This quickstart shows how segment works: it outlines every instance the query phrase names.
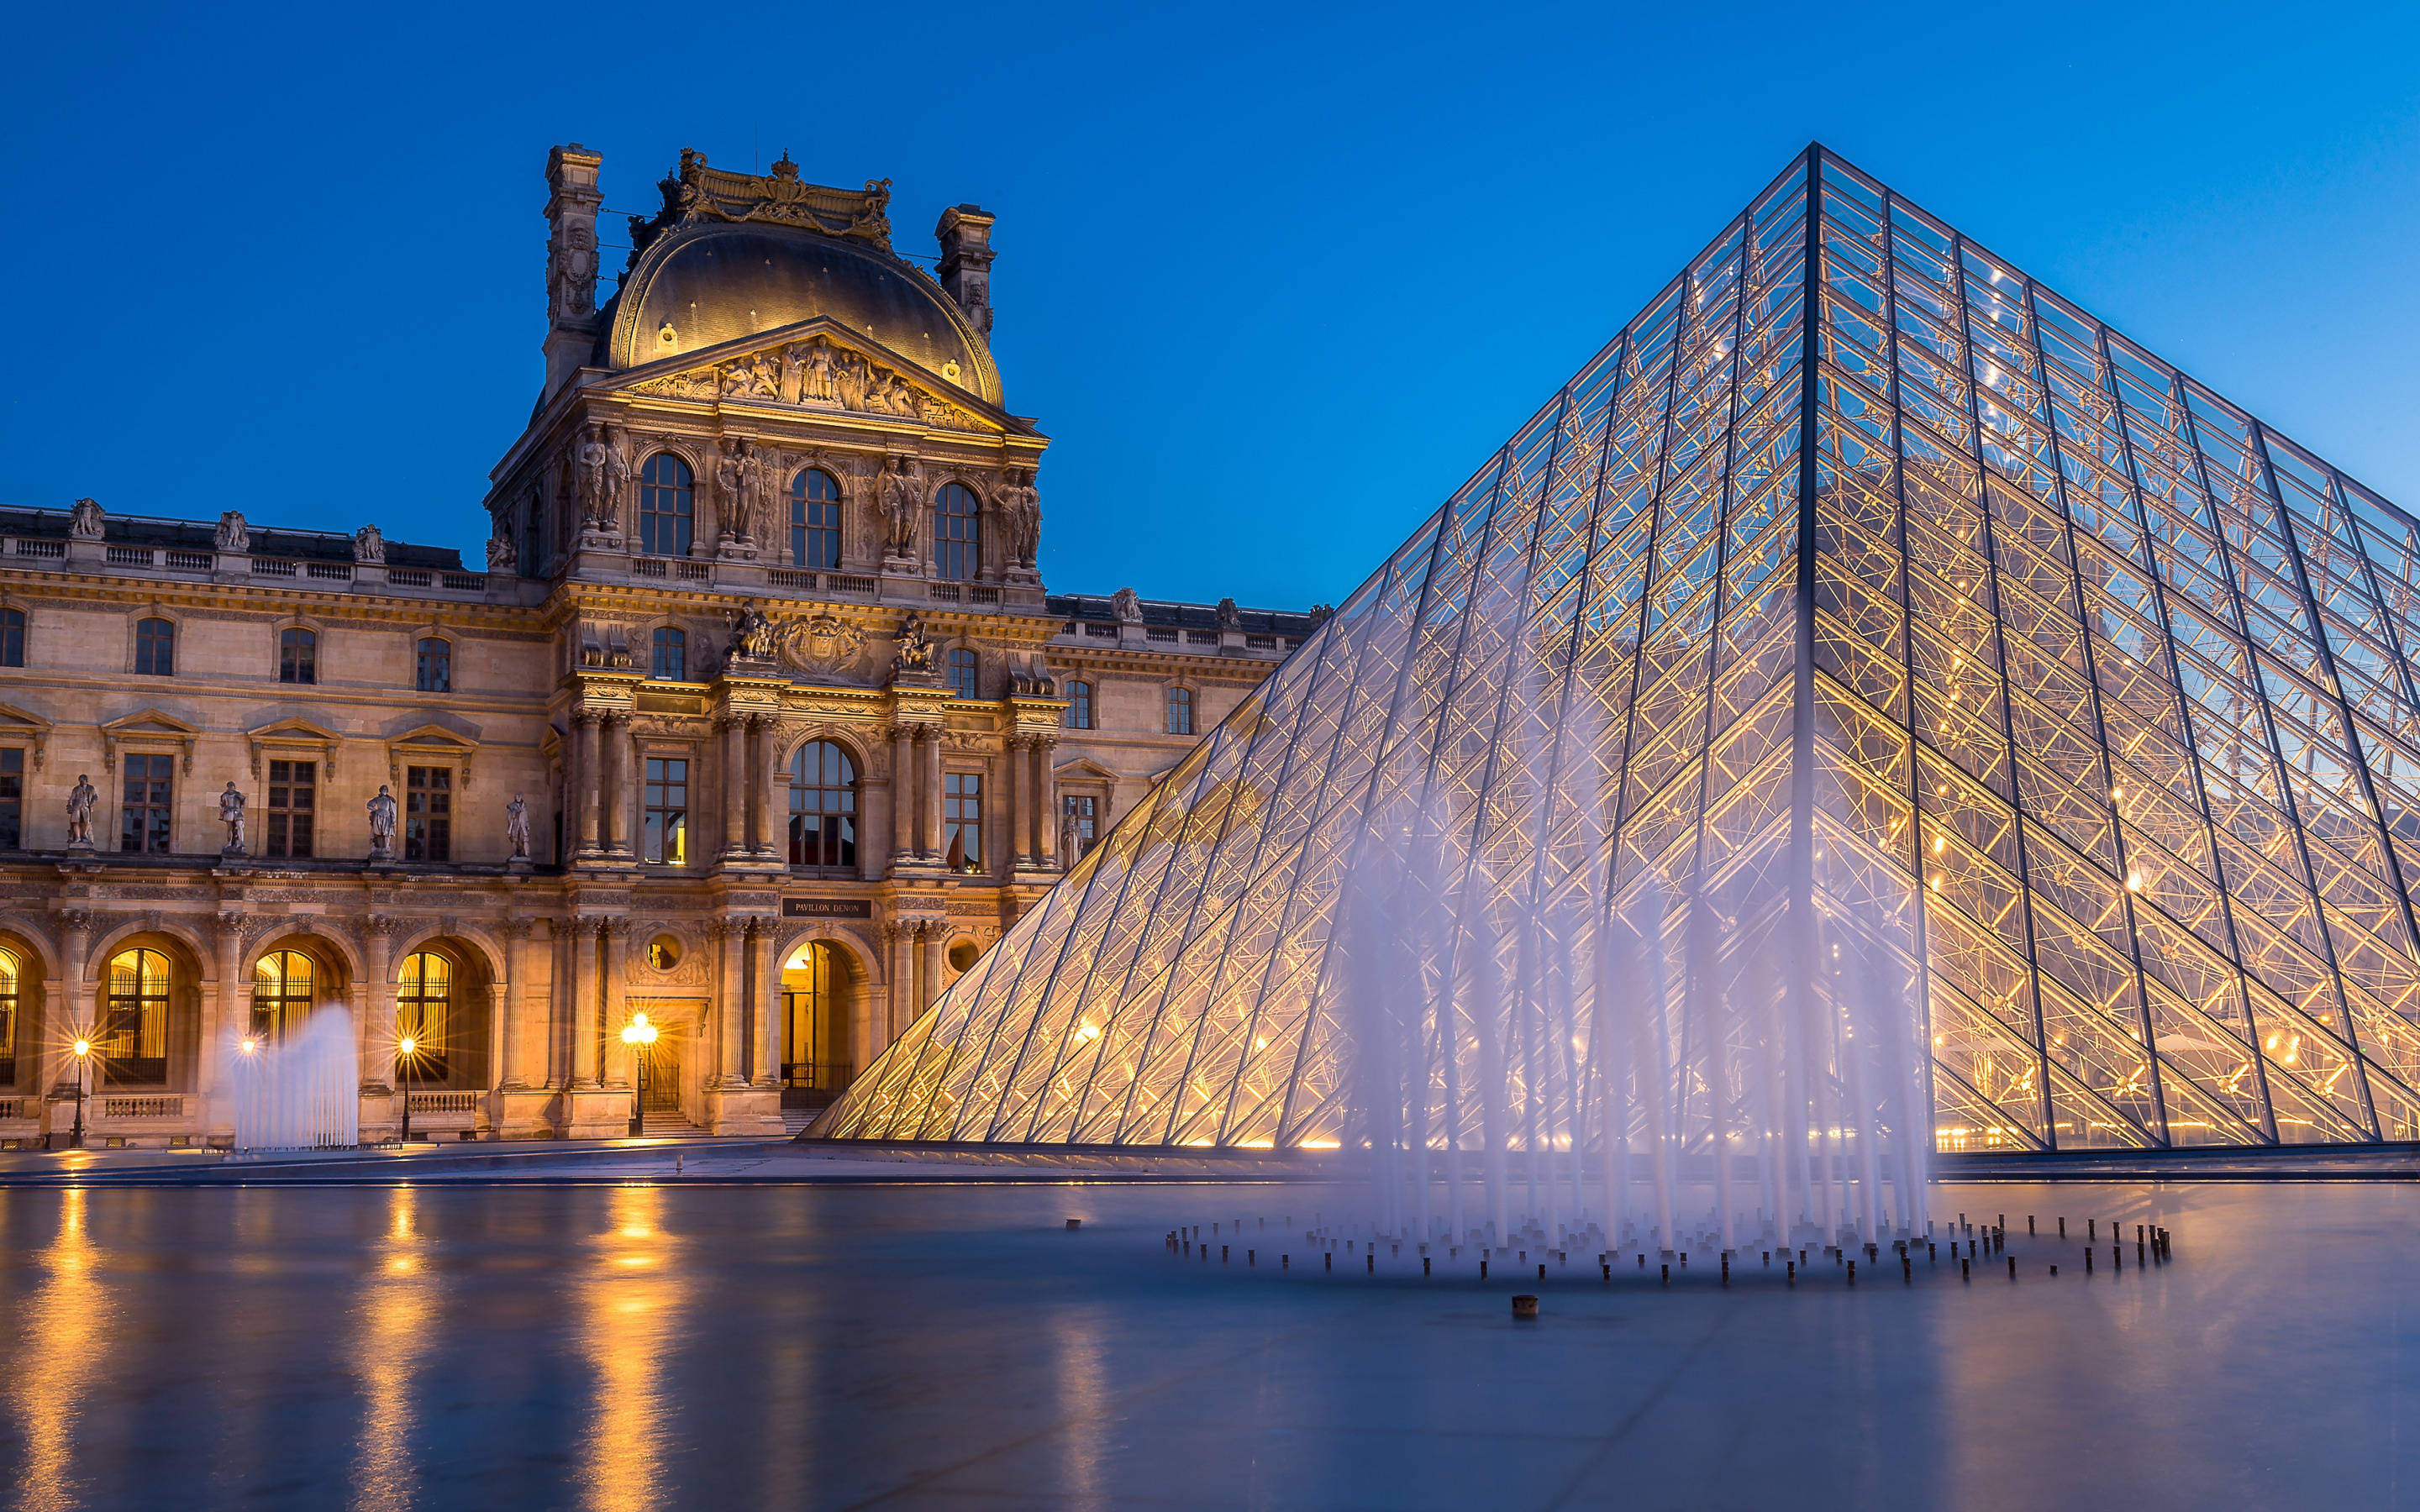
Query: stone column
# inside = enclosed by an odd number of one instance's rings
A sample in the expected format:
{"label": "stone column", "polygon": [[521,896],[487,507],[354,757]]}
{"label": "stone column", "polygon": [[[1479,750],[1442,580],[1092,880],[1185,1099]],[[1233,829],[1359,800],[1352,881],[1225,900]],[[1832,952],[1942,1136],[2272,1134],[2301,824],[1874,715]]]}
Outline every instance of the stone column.
{"label": "stone column", "polygon": [[601,1045],[598,1019],[597,933],[601,920],[582,918],[571,921],[573,962],[572,971],[571,1053],[572,1086],[581,1089],[600,1087],[599,1056]]}
{"label": "stone column", "polygon": [[628,1018],[626,999],[629,919],[615,918],[602,920],[599,927],[603,947],[603,1003],[600,1037],[619,1074],[611,1085],[628,1086],[632,1070],[627,1050],[616,1053],[611,1048],[620,1044],[619,1032]]}
{"label": "stone column", "polygon": [[894,840],[892,857],[893,864],[912,858],[915,852],[915,828],[913,726],[896,722],[891,727],[892,751],[890,798]]}
{"label": "stone column", "polygon": [[744,748],[746,721],[743,716],[726,714],[716,720],[716,727],[723,737],[722,798],[724,841],[722,849],[725,858],[739,856],[745,850],[747,768]]}
{"label": "stone column", "polygon": [[573,712],[575,771],[566,771],[566,810],[576,815],[578,855],[593,855],[599,847],[600,810],[597,758],[599,743],[599,717],[595,712],[583,710]]}
{"label": "stone column", "polygon": [[753,1015],[753,1080],[759,1088],[779,1088],[781,963],[774,958],[775,936],[780,921],[769,917],[752,921],[751,950],[757,968],[752,1001]]}
{"label": "stone column", "polygon": [[496,1087],[508,1090],[520,1090],[528,1085],[524,1071],[524,1039],[519,1025],[521,1005],[525,998],[527,942],[533,925],[529,919],[512,918],[503,921],[506,948],[505,979],[497,990],[492,1040],[496,1047],[492,1073]]}
{"label": "stone column", "polygon": [[861,1072],[897,1038],[912,1016],[918,924],[904,921],[891,930],[892,948],[892,981],[879,1042],[872,1045],[865,1061],[855,1069]]}
{"label": "stone column", "polygon": [[356,1026],[362,1052],[362,1079],[364,1086],[391,1088],[395,1079],[395,1045],[397,1038],[395,1018],[395,980],[391,956],[393,938],[402,926],[402,920],[387,916],[372,916],[365,920],[365,994],[362,1023]]}
{"label": "stone column", "polygon": [[[850,1074],[869,1064],[875,1052],[873,1041],[876,1019],[873,982],[867,981],[851,1005],[847,1037],[845,1042],[850,1059]],[[896,927],[886,925],[883,930],[885,975],[891,974],[891,961],[895,953]],[[824,1047],[817,1045],[811,1058],[820,1058]]]}
{"label": "stone column", "polygon": [[1023,736],[1012,733],[1004,737],[1001,762],[1004,831],[1001,849],[1005,852],[1007,867],[1010,875],[1026,858],[1022,846],[1024,805],[1021,795]]}
{"label": "stone column", "polygon": [[943,946],[949,933],[946,921],[934,921],[926,925],[923,938],[923,959],[916,1010],[919,1014],[930,1009],[940,994]]}
{"label": "stone column", "polygon": [[627,853],[629,848],[626,832],[628,817],[621,805],[625,768],[628,764],[628,743],[624,717],[613,712],[602,712],[597,716],[598,742],[601,747],[597,792],[598,849],[607,854]]}
{"label": "stone column", "polygon": [[745,922],[739,919],[718,918],[708,922],[708,936],[716,943],[718,985],[713,1016],[715,1036],[714,1057],[717,1084],[726,1089],[743,1085],[744,1007],[746,998]]}
{"label": "stone column", "polygon": [[[91,1018],[86,1005],[88,965],[87,962],[92,924],[90,913],[83,909],[69,909],[59,915],[64,942],[63,967],[65,1034],[56,1036],[62,1055],[76,1037],[91,1033]],[[46,1072],[44,1086],[52,1084]],[[73,1069],[70,1065],[67,1070],[71,1076]]]}
{"label": "stone column", "polygon": [[751,856],[765,855],[770,848],[767,839],[767,754],[768,719],[760,714],[748,717],[745,741],[747,811],[747,844]]}
{"label": "stone column", "polygon": [[[248,1026],[249,995],[240,975],[244,915],[222,912],[212,918],[216,961],[216,990],[205,1000],[201,1026],[199,1091],[201,1103],[201,1129],[206,1133],[216,1119],[218,1105],[224,1096],[228,1041]],[[228,1120],[231,1126],[233,1109],[228,1109]]]}
{"label": "stone column", "polygon": [[1035,737],[1030,755],[1032,790],[1035,795],[1035,832],[1032,852],[1038,865],[1047,869],[1058,866],[1057,842],[1062,815],[1052,779],[1051,759],[1056,741],[1047,735]]}
{"label": "stone column", "polygon": [[937,859],[946,854],[943,826],[944,807],[941,753],[943,728],[936,724],[925,728],[921,764],[923,785],[920,804],[924,854]]}

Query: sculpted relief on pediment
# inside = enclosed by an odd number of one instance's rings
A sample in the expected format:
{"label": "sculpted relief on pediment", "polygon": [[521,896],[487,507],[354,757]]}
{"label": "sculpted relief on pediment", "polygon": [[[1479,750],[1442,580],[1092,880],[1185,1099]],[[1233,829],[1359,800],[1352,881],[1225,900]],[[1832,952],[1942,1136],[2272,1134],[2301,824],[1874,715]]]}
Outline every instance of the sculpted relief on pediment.
{"label": "sculpted relief on pediment", "polygon": [[[901,372],[819,335],[808,340],[632,384],[632,393],[704,402],[733,401],[782,404],[811,410],[835,410],[894,416],[940,429],[974,432],[991,428],[961,406],[913,382]],[[956,375],[945,371],[943,377],[954,381]]]}

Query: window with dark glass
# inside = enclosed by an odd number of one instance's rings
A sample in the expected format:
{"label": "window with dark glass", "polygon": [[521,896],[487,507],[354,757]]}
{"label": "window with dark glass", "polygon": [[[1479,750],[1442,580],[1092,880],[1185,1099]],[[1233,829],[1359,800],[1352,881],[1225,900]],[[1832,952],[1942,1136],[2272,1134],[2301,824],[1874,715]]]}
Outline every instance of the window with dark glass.
{"label": "window with dark glass", "polygon": [[93,1050],[101,1064],[101,1079],[103,1086],[154,1086],[166,1082],[166,1031],[171,982],[168,957],[156,950],[137,949],[118,952],[110,959],[105,1007],[93,1040]]}
{"label": "window with dark glass", "polygon": [[1093,685],[1084,681],[1074,681],[1066,685],[1068,705],[1064,717],[1065,727],[1073,729],[1094,729]]}
{"label": "window with dark glass", "polygon": [[140,621],[136,626],[135,671],[138,674],[165,676],[174,674],[175,625],[165,619],[150,618]]}
{"label": "window with dark glass", "polygon": [[445,693],[451,691],[450,641],[434,637],[418,639],[416,649],[416,689],[425,692]]}
{"label": "window with dark glass", "polygon": [[685,681],[687,677],[685,632],[677,628],[659,627],[652,632],[650,676],[656,680],[672,681]]}
{"label": "window with dark glass", "polygon": [[944,777],[944,838],[949,870],[976,874],[984,870],[982,837],[982,776],[974,773],[947,773]]}
{"label": "window with dark glass", "polygon": [[173,794],[173,759],[172,755],[131,753],[120,757],[123,776],[120,851],[128,853],[166,854],[170,848]]}
{"label": "window with dark glass", "polygon": [[941,579],[970,580],[975,578],[980,564],[980,506],[975,495],[962,484],[952,483],[941,488],[936,498],[934,539],[935,572]]}
{"label": "window with dark glass", "polygon": [[1169,689],[1167,704],[1167,732],[1172,734],[1191,735],[1194,732],[1193,691],[1187,688],[1179,687]]}
{"label": "window with dark glass", "polygon": [[14,850],[22,848],[24,762],[25,751],[21,748],[0,748],[0,850]]}
{"label": "window with dark glass", "polygon": [[25,645],[26,619],[23,611],[11,609],[0,611],[0,666],[21,668],[25,665]]}
{"label": "window with dark glass", "polygon": [[437,862],[450,861],[451,768],[442,766],[408,766],[403,823],[406,859]]}
{"label": "window with dark glass", "polygon": [[649,555],[687,556],[691,547],[693,480],[690,468],[679,456],[661,451],[650,458],[643,471],[639,518],[642,552]]}
{"label": "window with dark glass", "polygon": [[648,862],[668,865],[685,864],[686,813],[689,761],[685,760],[650,757],[645,760],[645,779],[643,856]]}
{"label": "window with dark glass", "polygon": [[310,957],[299,951],[278,950],[266,953],[256,964],[252,996],[249,1035],[273,1045],[300,1027],[313,1002],[314,966]]}
{"label": "window with dark glass", "polygon": [[279,638],[279,681],[287,684],[316,684],[316,634],[307,628],[290,627],[281,631]]}
{"label": "window with dark glass", "polygon": [[1063,796],[1064,812],[1075,820],[1076,846],[1074,854],[1062,858],[1063,863],[1071,865],[1088,853],[1096,838],[1097,798],[1092,795],[1068,795]]}
{"label": "window with dark glass", "polygon": [[313,854],[316,798],[316,763],[274,760],[269,764],[269,782],[264,818],[266,855],[272,857],[310,857]]}
{"label": "window with dark glass", "polygon": [[820,570],[835,570],[841,565],[841,501],[839,487],[830,475],[817,469],[803,470],[794,480],[792,489],[791,553],[795,566]]}
{"label": "window with dark glass", "polygon": [[792,866],[855,870],[856,862],[857,773],[845,750],[834,742],[821,741],[807,743],[792,759],[789,785],[789,862]]}
{"label": "window with dark glass", "polygon": [[[422,950],[406,957],[397,975],[396,1034],[397,1081],[403,1084],[442,1082],[450,1075],[451,998],[451,962],[444,956]],[[401,1048],[408,1041],[413,1047],[408,1056]]]}
{"label": "window with dark glass", "polygon": [[12,952],[0,949],[0,1089],[15,1087],[21,965],[20,959]]}
{"label": "window with dark glass", "polygon": [[954,648],[948,654],[948,671],[950,684],[960,698],[975,699],[979,692],[979,663],[976,652],[964,648]]}

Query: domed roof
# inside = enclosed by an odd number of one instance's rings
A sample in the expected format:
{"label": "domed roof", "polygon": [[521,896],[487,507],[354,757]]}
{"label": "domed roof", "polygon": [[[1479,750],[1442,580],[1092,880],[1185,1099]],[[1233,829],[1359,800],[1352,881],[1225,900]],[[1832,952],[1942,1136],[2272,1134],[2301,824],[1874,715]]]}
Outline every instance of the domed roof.
{"label": "domed roof", "polygon": [[706,222],[666,229],[648,244],[617,293],[606,356],[611,368],[627,369],[826,316],[995,406],[1003,402],[1000,381],[985,344],[943,288],[910,266],[861,242],[776,224]]}

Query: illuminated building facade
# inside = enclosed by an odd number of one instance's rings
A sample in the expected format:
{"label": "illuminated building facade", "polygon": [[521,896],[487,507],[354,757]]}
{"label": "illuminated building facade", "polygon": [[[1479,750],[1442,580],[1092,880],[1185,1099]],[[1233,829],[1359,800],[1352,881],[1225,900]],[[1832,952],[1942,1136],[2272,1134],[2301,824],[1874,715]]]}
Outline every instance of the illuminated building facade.
{"label": "illuminated building facade", "polygon": [[[1663,964],[1625,989],[1670,993],[1669,1038],[1637,1051],[1590,1039],[1588,995],[1625,984],[1580,980],[1568,1057],[1550,1045],[1515,1098],[1578,1086],[1612,1115],[1544,1137],[1655,1144],[1648,1109],[1673,1106],[1731,1141],[1753,1136],[1762,1090],[1742,1079],[1771,1002],[1736,985],[1761,950],[1779,960],[1775,1000],[1839,991],[1842,943],[1923,1014],[1937,1143],[1946,1149],[2070,1149],[2420,1138],[2420,954],[2409,884],[2420,872],[2420,527],[2404,512],[1819,147],[1782,175],[910,1032],[816,1126],[853,1137],[1276,1147],[1357,1143],[1337,912],[1356,860],[1379,825],[1432,825],[1462,857],[1456,913],[1642,919]],[[1868,1100],[1840,1047],[1799,1046],[1792,1061],[1838,1109]],[[1690,1001],[1694,921],[1724,938],[1730,984]],[[1427,1075],[1476,1079],[1487,1035],[1439,1032]],[[1487,1134],[1430,1098],[1412,1143],[1466,1149]],[[1485,980],[1555,984],[1503,927]]]}

